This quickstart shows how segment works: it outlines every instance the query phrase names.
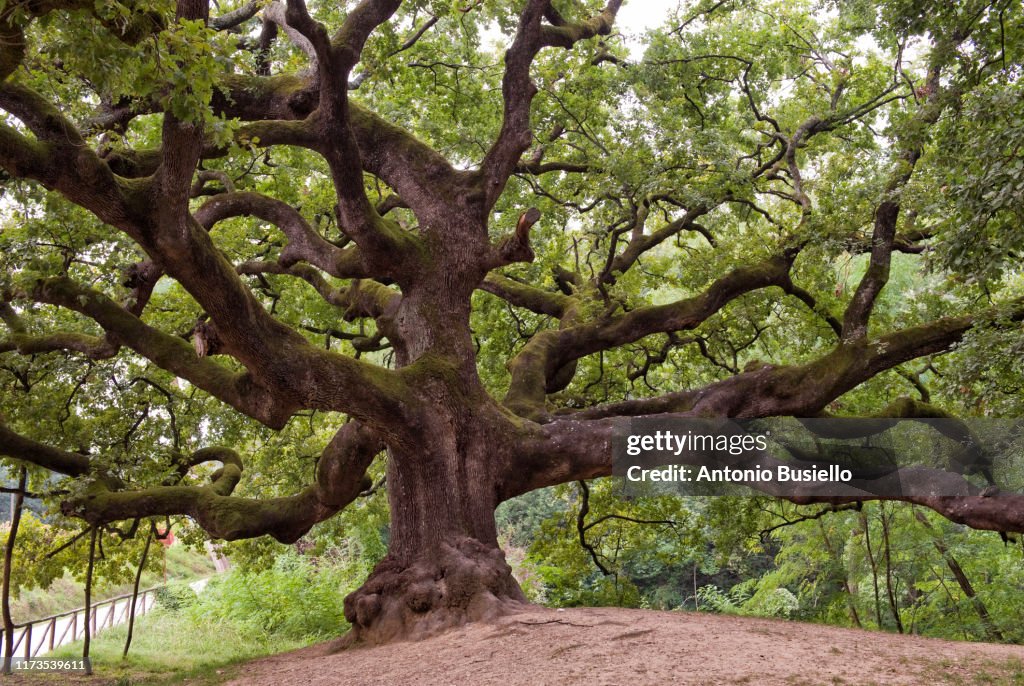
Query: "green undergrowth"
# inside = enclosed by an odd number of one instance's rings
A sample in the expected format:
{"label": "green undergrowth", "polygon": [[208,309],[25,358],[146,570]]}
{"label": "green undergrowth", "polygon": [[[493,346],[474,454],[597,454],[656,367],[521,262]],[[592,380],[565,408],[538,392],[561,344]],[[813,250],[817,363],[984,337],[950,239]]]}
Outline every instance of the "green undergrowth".
{"label": "green undergrowth", "polygon": [[[260,571],[233,570],[212,579],[198,596],[184,583],[176,583],[160,594],[154,610],[138,618],[129,655],[121,658],[127,631],[125,624],[102,632],[93,638],[90,653],[94,670],[101,683],[138,684],[189,683],[212,683],[229,677],[235,664],[263,656],[295,649],[339,636],[348,629],[342,610],[343,597],[358,584],[345,565],[329,556],[310,558],[291,553],[279,557],[271,568]],[[54,657],[73,658],[81,655],[81,641],[55,650]]]}
{"label": "green undergrowth", "polygon": [[[260,635],[237,623],[223,620],[203,621],[189,611],[178,611],[159,608],[137,620],[130,652],[127,658],[122,657],[127,628],[123,625],[102,632],[93,639],[90,652],[95,674],[101,678],[114,678],[126,684],[175,683],[181,680],[206,675],[212,678],[236,663],[306,645],[308,641],[288,639],[278,635]],[[81,655],[82,645],[80,641],[55,651],[54,657],[75,658]]]}
{"label": "green undergrowth", "polygon": [[[74,578],[70,572],[55,580],[46,588],[23,589],[11,602],[12,615],[16,622],[38,619],[84,606],[84,584]],[[166,559],[166,579],[172,582],[187,582],[209,576],[215,572],[213,563],[205,552],[189,548],[183,545],[175,545],[162,549]],[[94,597],[98,601],[130,593],[132,589],[132,583],[112,584],[98,578],[94,590]],[[164,573],[147,571],[142,577],[141,588],[147,588],[164,584]]]}

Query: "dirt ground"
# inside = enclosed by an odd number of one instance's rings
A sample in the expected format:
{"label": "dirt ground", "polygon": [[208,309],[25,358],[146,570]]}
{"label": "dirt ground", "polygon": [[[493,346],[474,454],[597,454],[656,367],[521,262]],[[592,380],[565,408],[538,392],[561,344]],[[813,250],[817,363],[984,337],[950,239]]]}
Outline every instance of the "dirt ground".
{"label": "dirt ground", "polygon": [[320,645],[255,661],[231,670],[230,686],[278,686],[307,685],[498,686],[583,684],[597,686],[684,684],[774,686],[851,685],[1024,684],[1024,647],[947,641],[792,622],[703,614],[605,608],[554,610],[533,608],[495,623],[471,625],[425,641],[356,649],[330,654],[328,645]]}

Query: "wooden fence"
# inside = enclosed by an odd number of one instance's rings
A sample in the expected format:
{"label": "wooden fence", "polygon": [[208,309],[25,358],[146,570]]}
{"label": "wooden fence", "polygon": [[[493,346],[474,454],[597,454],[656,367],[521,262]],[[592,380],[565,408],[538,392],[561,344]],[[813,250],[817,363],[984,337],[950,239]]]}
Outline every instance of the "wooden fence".
{"label": "wooden fence", "polygon": [[[85,627],[84,607],[16,625],[14,627],[15,637],[12,652],[13,656],[23,655],[26,660],[52,651],[57,647],[84,637],[86,630],[90,630],[90,636],[94,636],[101,629],[114,626],[127,620],[130,612],[132,593],[97,602],[91,607],[90,618],[91,627]],[[158,586],[139,591],[135,613],[137,617],[151,610],[156,600],[156,592],[162,587]],[[0,626],[0,658],[4,655],[4,630]]]}

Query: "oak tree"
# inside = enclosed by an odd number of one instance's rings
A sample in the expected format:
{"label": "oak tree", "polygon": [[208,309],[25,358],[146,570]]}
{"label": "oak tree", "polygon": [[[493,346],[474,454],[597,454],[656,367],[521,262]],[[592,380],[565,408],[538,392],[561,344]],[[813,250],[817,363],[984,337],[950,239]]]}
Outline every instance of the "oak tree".
{"label": "oak tree", "polygon": [[[0,168],[3,174],[0,454],[31,467],[36,485],[55,473],[61,512],[97,528],[162,516],[188,516],[213,538],[295,541],[372,487],[367,472],[383,461],[390,516],[388,554],[344,605],[355,642],[422,636],[504,612],[525,600],[497,543],[495,506],[533,489],[610,475],[612,426],[621,417],[656,415],[723,417],[812,416],[825,412],[940,417],[928,392],[946,354],[975,340],[993,340],[1011,379],[1021,306],[1018,264],[1022,135],[1020,6],[1011,2],[694,2],[668,14],[640,49],[615,29],[622,0],[593,0],[272,2],[7,0],[0,10]],[[974,528],[1024,533],[1024,496],[985,494],[972,482],[970,496],[907,498]],[[951,409],[970,410],[949,393]]]}

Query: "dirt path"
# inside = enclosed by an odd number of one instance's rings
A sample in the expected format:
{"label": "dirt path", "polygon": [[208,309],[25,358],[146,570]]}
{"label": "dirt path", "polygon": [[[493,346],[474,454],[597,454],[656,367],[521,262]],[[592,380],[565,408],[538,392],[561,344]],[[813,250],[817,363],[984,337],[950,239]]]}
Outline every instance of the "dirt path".
{"label": "dirt path", "polygon": [[544,610],[539,608],[505,618],[497,624],[473,625],[426,641],[329,653],[328,646],[320,645],[255,661],[236,670],[231,686],[353,685],[464,686],[498,686],[584,684],[589,686],[681,684],[775,686],[891,684],[1024,684],[1024,647],[944,641],[791,622],[714,615],[605,608],[595,609]]}

